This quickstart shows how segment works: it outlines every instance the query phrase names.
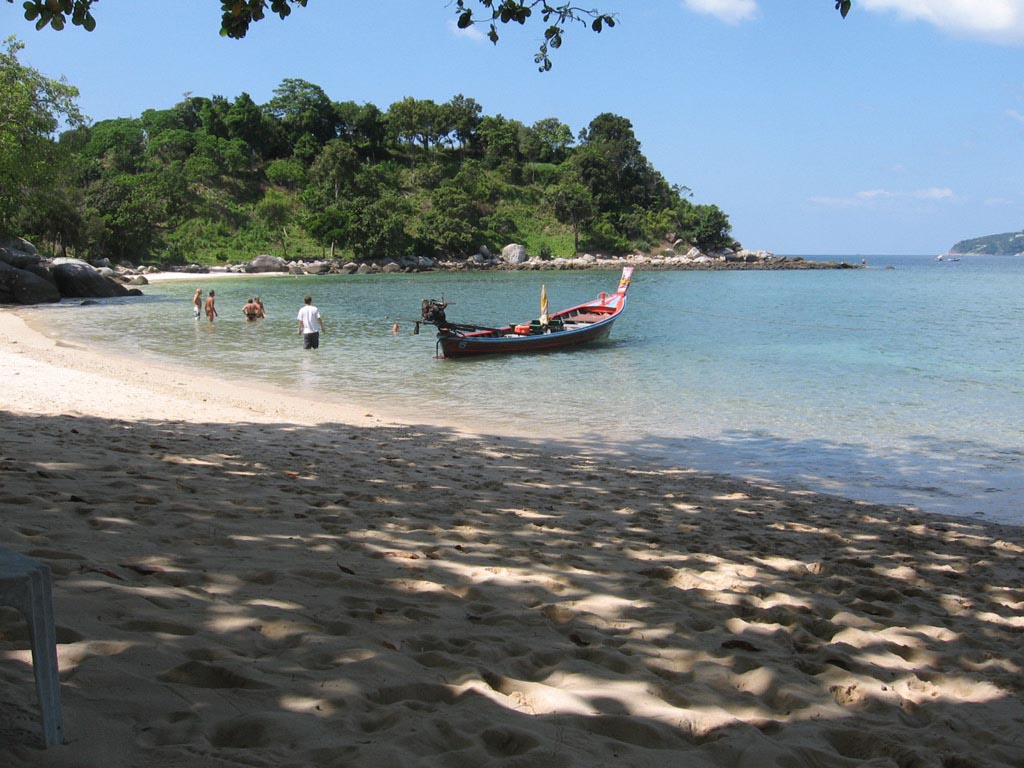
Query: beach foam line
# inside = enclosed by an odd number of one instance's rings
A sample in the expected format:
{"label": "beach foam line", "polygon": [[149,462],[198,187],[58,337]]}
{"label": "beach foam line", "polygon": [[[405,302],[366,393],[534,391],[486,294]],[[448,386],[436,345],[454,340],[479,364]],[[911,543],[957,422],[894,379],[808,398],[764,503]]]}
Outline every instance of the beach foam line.
{"label": "beach foam line", "polygon": [[201,282],[212,279],[216,280],[230,278],[253,278],[292,277],[288,272],[269,272],[253,273],[218,271],[201,273],[170,271],[147,273],[143,275],[150,283],[169,282],[181,282],[190,281]]}

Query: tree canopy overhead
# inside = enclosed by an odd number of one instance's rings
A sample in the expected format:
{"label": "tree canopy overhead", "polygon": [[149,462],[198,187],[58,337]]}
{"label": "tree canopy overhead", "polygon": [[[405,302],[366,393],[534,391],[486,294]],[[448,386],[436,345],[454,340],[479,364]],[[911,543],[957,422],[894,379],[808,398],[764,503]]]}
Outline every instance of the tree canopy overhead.
{"label": "tree canopy overhead", "polygon": [[[24,0],[25,18],[35,24],[37,31],[48,26],[57,31],[64,29],[68,21],[91,32],[97,23],[92,13],[93,6],[100,0]],[[237,39],[245,38],[251,24],[264,18],[268,9],[283,19],[290,15],[293,6],[302,7],[307,6],[307,0],[218,0],[222,9],[221,35]],[[10,4],[16,0],[7,0]]]}
{"label": "tree canopy overhead", "polygon": [[[488,37],[495,45],[500,40],[499,26],[514,23],[521,25],[540,20],[545,26],[540,44],[534,59],[541,71],[551,70],[550,51],[560,48],[568,24],[577,22],[597,33],[616,24],[616,16],[596,9],[585,9],[568,2],[549,0],[454,0],[458,26],[464,29],[478,24],[489,26]],[[222,12],[220,35],[239,40],[245,37],[252,23],[260,21],[270,12],[284,19],[290,15],[293,7],[306,7],[308,0],[209,0],[219,2]],[[60,31],[69,23],[92,32],[97,23],[92,11],[99,0],[23,0],[24,16],[39,30],[48,27]],[[836,10],[845,18],[851,9],[853,0],[834,0]],[[164,11],[168,16],[181,11]]]}

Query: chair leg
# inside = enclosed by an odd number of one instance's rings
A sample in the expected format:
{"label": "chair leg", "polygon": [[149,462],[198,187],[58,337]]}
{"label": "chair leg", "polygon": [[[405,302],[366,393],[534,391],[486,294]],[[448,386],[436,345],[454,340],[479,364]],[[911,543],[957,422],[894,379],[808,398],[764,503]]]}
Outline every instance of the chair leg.
{"label": "chair leg", "polygon": [[46,747],[61,745],[64,740],[63,719],[59,685],[59,675],[56,649],[55,626],[49,569],[44,567],[30,575],[28,603],[24,612],[29,626],[35,680],[41,715],[44,742]]}

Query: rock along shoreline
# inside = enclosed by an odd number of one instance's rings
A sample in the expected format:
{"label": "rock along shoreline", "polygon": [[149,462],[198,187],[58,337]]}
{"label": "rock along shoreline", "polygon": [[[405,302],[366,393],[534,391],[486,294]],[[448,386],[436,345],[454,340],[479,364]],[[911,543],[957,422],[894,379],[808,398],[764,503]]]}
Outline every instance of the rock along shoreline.
{"label": "rock along shoreline", "polygon": [[862,266],[836,261],[810,261],[800,257],[779,256],[769,252],[730,248],[706,254],[693,247],[685,253],[677,253],[674,248],[667,248],[654,255],[637,253],[621,256],[585,254],[577,257],[544,259],[529,256],[524,246],[510,243],[497,256],[485,249],[465,259],[440,259],[418,256],[374,260],[344,261],[340,259],[288,260],[277,256],[261,255],[245,262],[213,266],[195,264],[166,268],[148,265],[112,264],[107,258],[90,262],[68,258],[48,259],[40,255],[32,244],[19,237],[0,242],[0,305],[27,305],[56,302],[66,298],[93,299],[142,294],[139,286],[148,284],[147,275],[172,273],[195,274],[252,274],[335,275],[492,270],[498,271],[619,269],[624,265],[632,265],[644,270],[780,270],[807,269],[858,269]]}
{"label": "rock along shoreline", "polygon": [[578,257],[543,259],[527,256],[524,246],[510,245],[505,248],[499,257],[484,251],[464,259],[440,259],[414,256],[376,260],[345,261],[338,259],[304,260],[287,260],[280,257],[263,255],[244,263],[219,266],[190,265],[163,270],[153,267],[143,267],[138,271],[143,274],[167,271],[189,274],[245,273],[282,273],[301,275],[406,273],[440,271],[501,271],[616,270],[627,264],[646,270],[773,270],[812,269],[858,269],[862,266],[833,261],[810,261],[800,257],[779,256],[766,251],[728,250],[706,254],[694,249],[685,254],[665,252],[653,256],[639,253],[621,256],[585,254]]}

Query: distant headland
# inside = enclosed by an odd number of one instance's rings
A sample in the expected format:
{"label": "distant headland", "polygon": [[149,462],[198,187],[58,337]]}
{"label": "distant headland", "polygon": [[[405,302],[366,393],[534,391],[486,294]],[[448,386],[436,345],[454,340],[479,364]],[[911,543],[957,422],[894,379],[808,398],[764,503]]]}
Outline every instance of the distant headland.
{"label": "distant headland", "polygon": [[1024,255],[1024,231],[1020,231],[986,236],[970,239],[962,240],[950,248],[948,252],[952,255],[1009,255],[1020,256]]}

